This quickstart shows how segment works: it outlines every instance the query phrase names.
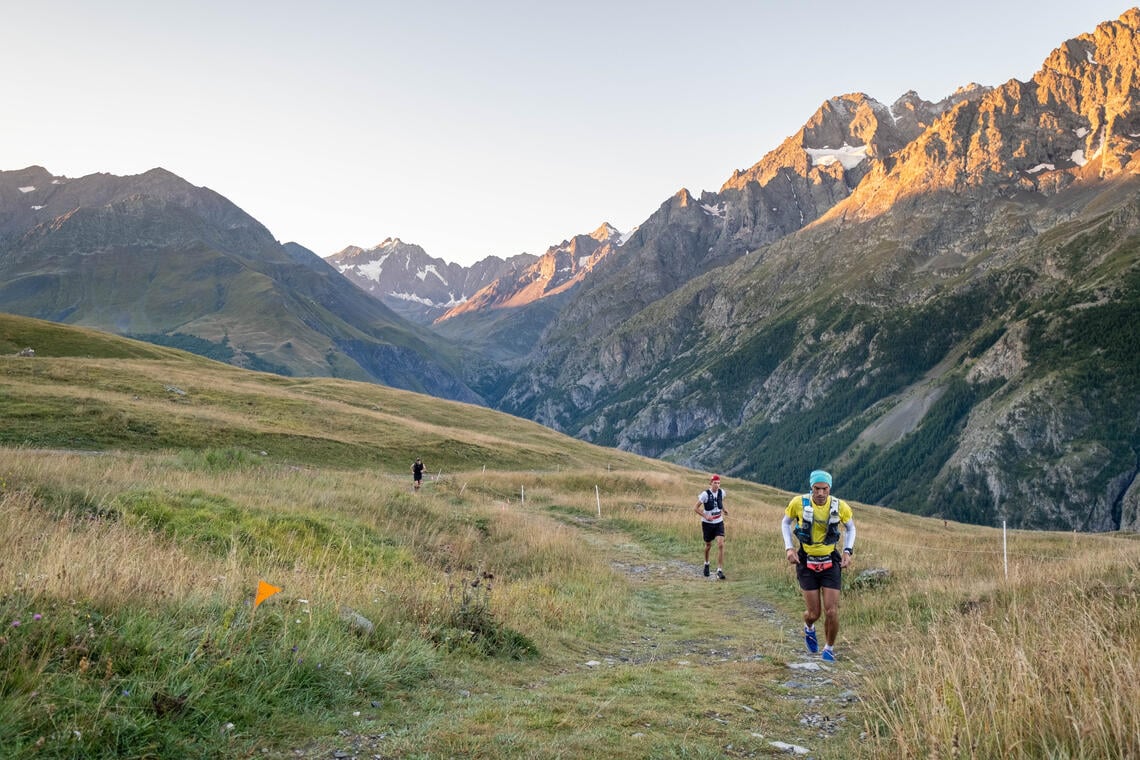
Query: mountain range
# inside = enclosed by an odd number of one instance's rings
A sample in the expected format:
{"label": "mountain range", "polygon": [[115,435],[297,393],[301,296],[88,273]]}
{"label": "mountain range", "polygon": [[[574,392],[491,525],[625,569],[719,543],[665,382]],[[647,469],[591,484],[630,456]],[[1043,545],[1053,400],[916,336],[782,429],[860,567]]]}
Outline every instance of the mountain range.
{"label": "mountain range", "polygon": [[134,177],[59,178],[38,167],[0,174],[0,309],[210,352],[253,369],[364,379],[490,406],[596,443],[798,490],[813,467],[833,469],[837,490],[848,498],[951,519],[1015,527],[1089,530],[1140,529],[1140,255],[1140,9],[1060,44],[1030,81],[987,87],[972,84],[935,103],[909,92],[888,106],[858,92],[830,98],[784,143],[698,199],[683,188],[625,235],[607,225],[552,245],[543,255],[485,259],[469,268],[450,265],[394,238],[371,249],[348,247],[325,261],[296,243],[283,244],[223,197],[158,170]]}
{"label": "mountain range", "polygon": [[398,238],[389,238],[370,249],[350,246],[326,258],[342,275],[410,321],[427,324],[442,316],[450,309],[464,304],[475,293],[499,279],[534,262],[537,257],[525,253],[506,259],[490,256],[470,266],[462,266],[429,256],[421,246],[405,243]]}

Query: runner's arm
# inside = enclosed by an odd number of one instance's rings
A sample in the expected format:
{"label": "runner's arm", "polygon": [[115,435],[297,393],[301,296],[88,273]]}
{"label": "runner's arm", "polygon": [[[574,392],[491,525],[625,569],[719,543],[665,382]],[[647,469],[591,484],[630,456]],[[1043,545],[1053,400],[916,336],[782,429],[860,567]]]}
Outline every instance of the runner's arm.
{"label": "runner's arm", "polygon": [[783,536],[786,551],[794,549],[793,540],[793,530],[794,520],[785,514],[782,519],[781,524],[781,532]]}
{"label": "runner's arm", "polygon": [[781,532],[784,538],[786,559],[790,564],[799,565],[800,562],[798,552],[795,551],[792,538],[793,534],[794,519],[785,514],[781,522]]}
{"label": "runner's arm", "polygon": [[844,525],[845,533],[844,550],[853,555],[853,551],[856,535],[856,529],[853,519],[847,521]]}

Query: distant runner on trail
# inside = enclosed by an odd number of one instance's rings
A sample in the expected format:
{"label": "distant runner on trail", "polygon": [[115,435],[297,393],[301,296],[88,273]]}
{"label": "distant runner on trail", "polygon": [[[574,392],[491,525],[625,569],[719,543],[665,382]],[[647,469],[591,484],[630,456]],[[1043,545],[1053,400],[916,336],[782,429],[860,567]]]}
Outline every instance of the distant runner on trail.
{"label": "distant runner on trail", "polygon": [[701,492],[694,510],[701,518],[702,534],[705,542],[703,576],[710,576],[709,558],[712,540],[716,540],[718,547],[718,564],[715,576],[723,581],[726,577],[723,571],[725,532],[724,521],[727,511],[724,507],[724,492],[720,487],[720,476],[715,474],[710,479],[710,488]]}
{"label": "distant runner on trail", "polygon": [[420,488],[423,475],[424,465],[419,457],[416,459],[411,468],[413,476],[414,491],[418,491]]}
{"label": "distant runner on trail", "polygon": [[[851,508],[846,502],[830,495],[832,476],[824,470],[814,470],[809,477],[811,493],[793,497],[786,508],[781,527],[788,562],[796,566],[796,573],[806,606],[803,617],[805,646],[812,654],[819,650],[814,624],[822,613],[825,617],[825,646],[821,654],[822,660],[834,662],[836,658],[833,648],[839,629],[839,605],[842,582],[841,570],[849,567],[852,562],[856,531]],[[844,547],[841,555],[837,550],[840,524],[844,530]],[[793,537],[800,542],[798,552],[793,545]]]}

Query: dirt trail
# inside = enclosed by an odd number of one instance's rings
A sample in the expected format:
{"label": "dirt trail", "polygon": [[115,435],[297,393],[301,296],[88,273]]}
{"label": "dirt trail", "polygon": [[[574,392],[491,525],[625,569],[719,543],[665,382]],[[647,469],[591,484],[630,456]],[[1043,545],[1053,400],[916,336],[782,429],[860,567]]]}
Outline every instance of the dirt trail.
{"label": "dirt trail", "polygon": [[[816,746],[835,734],[846,722],[849,708],[858,701],[856,689],[863,671],[857,662],[825,663],[804,648],[798,605],[794,613],[779,612],[746,578],[721,581],[703,576],[696,547],[693,562],[655,557],[626,534],[595,529],[594,520],[577,520],[586,541],[609,555],[612,568],[634,586],[649,587],[693,604],[694,591],[701,614],[720,632],[712,638],[691,639],[684,625],[676,625],[668,610],[663,610],[653,619],[647,621],[639,636],[612,649],[594,652],[598,665],[642,665],[656,662],[673,661],[696,667],[765,661],[776,666],[772,686],[787,693],[787,699],[803,704],[798,719],[803,733],[814,737]],[[796,754],[807,748],[772,737],[771,747]],[[715,594],[703,593],[708,588],[715,588]]]}
{"label": "dirt trail", "polygon": [[[728,757],[764,757],[777,756],[826,757],[827,739],[848,726],[848,716],[855,708],[861,669],[855,662],[824,663],[804,649],[798,614],[779,611],[746,579],[704,578],[699,563],[656,557],[627,534],[601,528],[590,518],[560,518],[580,528],[583,540],[607,556],[614,571],[627,580],[635,592],[639,589],[671,602],[641,611],[636,633],[603,648],[585,647],[575,672],[592,671],[602,676],[607,669],[669,664],[708,671],[707,683],[712,687],[738,664],[762,673],[769,683],[754,685],[756,691],[773,694],[783,702],[782,714],[794,714],[796,720],[778,735],[771,731],[761,734],[748,727],[760,722],[756,713],[764,706],[748,707],[740,696],[729,713],[709,712],[708,719],[731,725],[750,738],[752,749],[736,748]],[[354,759],[396,757],[386,753],[386,735],[345,732],[335,739],[335,749],[294,750],[292,757]],[[693,615],[716,634],[694,637]],[[556,675],[548,674],[533,681],[532,688],[541,689]],[[676,613],[680,608],[691,614],[688,620]],[[533,518],[552,519],[534,513]]]}

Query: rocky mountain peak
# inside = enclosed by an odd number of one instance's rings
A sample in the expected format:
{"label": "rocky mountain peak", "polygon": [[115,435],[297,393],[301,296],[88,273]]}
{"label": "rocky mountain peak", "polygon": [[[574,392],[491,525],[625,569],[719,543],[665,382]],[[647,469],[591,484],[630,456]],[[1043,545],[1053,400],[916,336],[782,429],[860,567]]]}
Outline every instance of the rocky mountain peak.
{"label": "rocky mountain peak", "polygon": [[[824,169],[821,175],[817,168],[840,164],[847,173],[860,165],[865,157],[882,158],[901,148],[921,130],[920,119],[911,119],[900,126],[892,109],[863,93],[852,93],[831,98],[824,102],[799,130],[748,170],[734,172],[720,190],[743,190],[750,182],[765,187],[782,177],[787,181],[789,172],[801,178],[811,177],[815,183],[838,184],[854,187],[866,171],[865,166],[852,176],[844,176],[833,169]],[[915,96],[899,107],[915,111],[922,101]]]}
{"label": "rocky mountain peak", "polygon": [[[1012,80],[997,88],[964,87],[944,103],[945,108],[916,139],[909,142],[888,162],[878,163],[851,196],[830,210],[826,217],[869,218],[894,207],[900,199],[941,192],[959,193],[966,187],[981,190],[975,202],[1020,190],[1052,195],[1090,174],[1106,177],[1134,172],[1140,144],[1140,37],[1135,24],[1140,15],[1133,10],[1116,21],[1101,23],[1094,32],[1067,41],[1051,53],[1029,83]],[[917,102],[910,98],[893,111],[904,110]]]}
{"label": "rocky mountain peak", "polygon": [[590,237],[597,241],[602,243],[621,238],[622,233],[614,227],[608,222],[603,222],[595,231],[590,234]]}
{"label": "rocky mountain peak", "polygon": [[6,212],[0,215],[0,240],[19,241],[25,252],[31,252],[51,240],[50,246],[93,245],[96,239],[102,247],[137,244],[138,229],[119,223],[125,214],[135,221],[146,220],[151,235],[145,242],[161,242],[201,240],[223,251],[240,255],[275,255],[280,247],[266,228],[226,198],[205,187],[198,187],[159,167],[138,175],[121,177],[101,172],[78,178],[57,177],[41,167],[35,166],[14,172],[0,172],[0,201]]}
{"label": "rocky mountain peak", "polygon": [[329,257],[330,260],[334,258],[342,261],[362,256],[366,253],[365,249],[361,247],[353,245],[349,245]]}
{"label": "rocky mountain peak", "polygon": [[953,94],[937,102],[926,101],[913,90],[906,92],[893,103],[889,110],[896,126],[907,143],[916,138],[944,113],[963,101],[977,101],[993,88],[973,83],[958,88]]}
{"label": "rocky mountain peak", "polygon": [[681,188],[673,196],[668,203],[672,208],[685,208],[694,205],[695,201],[688,188]]}
{"label": "rocky mountain peak", "polygon": [[1069,118],[1069,125],[1078,132],[1078,143],[1070,155],[1071,163],[1081,166],[1094,159],[1100,159],[1097,169],[1102,177],[1124,172],[1140,148],[1140,10],[1135,8],[1123,14],[1118,20],[1101,23],[1092,34],[1085,34],[1067,41],[1051,53],[1031,82],[1038,88],[1038,100],[1059,107]]}
{"label": "rocky mountain peak", "polygon": [[971,95],[978,94],[983,94],[991,88],[985,86],[975,82],[972,82],[957,88],[951,97],[958,99],[968,99]]}
{"label": "rocky mountain peak", "polygon": [[405,242],[398,237],[388,237],[372,248],[366,249],[351,245],[325,259],[348,279],[406,319],[422,324],[431,323],[449,310],[461,305],[497,278],[535,260],[534,255],[524,254],[506,260],[492,255],[468,267],[431,256],[419,245]]}

